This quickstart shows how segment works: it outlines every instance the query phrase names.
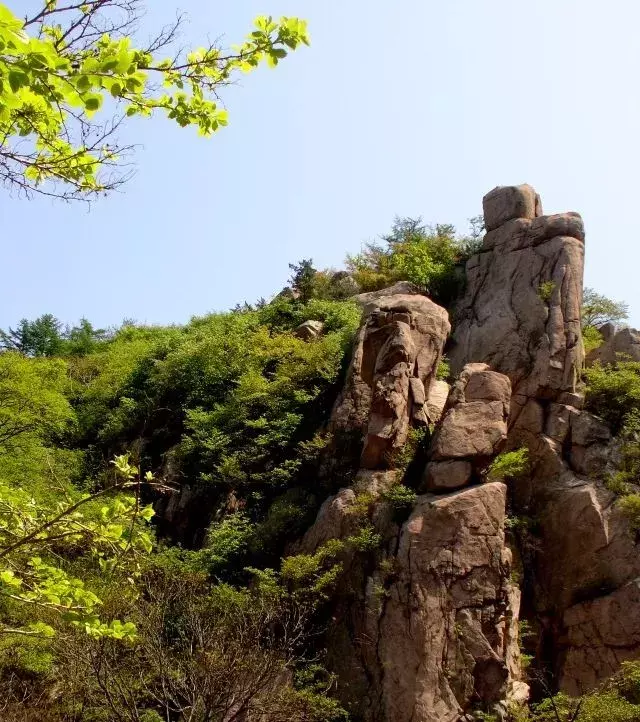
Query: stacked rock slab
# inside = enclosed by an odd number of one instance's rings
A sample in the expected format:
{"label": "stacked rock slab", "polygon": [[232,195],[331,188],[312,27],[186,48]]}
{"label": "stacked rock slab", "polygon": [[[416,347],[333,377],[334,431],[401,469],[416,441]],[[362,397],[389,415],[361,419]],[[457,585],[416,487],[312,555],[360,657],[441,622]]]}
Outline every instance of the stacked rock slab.
{"label": "stacked rock slab", "polygon": [[507,422],[510,404],[511,386],[508,377],[491,370],[487,364],[467,364],[452,387],[442,420],[436,431],[430,447],[430,460],[425,471],[425,487],[431,491],[453,490],[465,486],[473,479],[478,480],[480,473],[507,438]]}
{"label": "stacked rock slab", "polygon": [[579,215],[571,213],[543,217],[539,197],[530,186],[496,188],[484,198],[486,234],[481,251],[467,263],[467,290],[457,309],[450,368],[457,372],[470,362],[485,363],[511,378],[512,392],[508,447],[529,446],[531,475],[512,486],[512,500],[516,513],[537,518],[540,529],[528,570],[529,612],[539,624],[546,663],[551,663],[560,688],[572,694],[584,692],[615,672],[621,660],[640,656],[640,565],[634,539],[604,483],[606,469],[617,451],[606,426],[583,410],[578,380],[583,358],[580,324],[584,246],[584,229]]}
{"label": "stacked rock slab", "polygon": [[363,443],[361,467],[375,469],[387,467],[395,452],[404,445],[411,425],[426,425],[427,417],[425,407],[450,327],[447,311],[423,296],[403,294],[380,295],[363,297],[364,304],[363,322],[357,335],[352,360],[345,387],[334,408],[330,424],[331,430],[362,433]]}

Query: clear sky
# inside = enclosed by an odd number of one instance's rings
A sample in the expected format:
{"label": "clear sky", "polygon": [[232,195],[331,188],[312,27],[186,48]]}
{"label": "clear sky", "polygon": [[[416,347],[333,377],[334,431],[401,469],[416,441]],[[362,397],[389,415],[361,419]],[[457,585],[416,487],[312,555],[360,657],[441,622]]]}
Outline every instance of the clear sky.
{"label": "clear sky", "polygon": [[[576,210],[584,215],[587,232],[586,284],[610,296],[630,302],[633,325],[640,325],[639,239],[637,221],[640,157],[640,3],[635,0],[362,0],[206,0],[150,0],[145,30],[149,32],[174,16],[177,6],[190,16],[183,41],[199,45],[224,33],[230,44],[243,37],[256,14],[295,15],[308,19],[313,45],[295,53],[275,70],[264,70],[246,78],[226,95],[231,125],[208,140],[159,118],[130,125],[125,139],[140,143],[137,175],[122,192],[87,208],[44,200],[21,201],[0,192],[4,270],[0,287],[0,328],[49,311],[68,323],[84,315],[98,325],[118,324],[125,316],[149,323],[185,322],[190,317],[275,293],[287,281],[288,263],[312,256],[316,266],[340,266],[345,254],[389,228],[394,215],[422,215],[427,222],[452,222],[463,230],[467,219],[481,212],[481,196],[496,185],[530,182],[542,195],[545,212]],[[22,0],[7,0],[14,11],[22,8]]]}

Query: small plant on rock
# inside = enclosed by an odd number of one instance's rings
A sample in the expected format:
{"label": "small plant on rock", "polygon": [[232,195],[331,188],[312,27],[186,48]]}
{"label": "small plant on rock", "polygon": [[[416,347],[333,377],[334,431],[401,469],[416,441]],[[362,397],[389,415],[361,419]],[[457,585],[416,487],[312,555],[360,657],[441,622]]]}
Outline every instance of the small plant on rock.
{"label": "small plant on rock", "polygon": [[512,480],[521,477],[527,473],[529,469],[528,449],[525,446],[516,450],[499,454],[494,460],[488,469],[487,476],[487,481],[497,481]]}
{"label": "small plant on rock", "polygon": [[540,284],[538,288],[538,294],[542,301],[546,303],[550,301],[556,286],[555,282],[551,281],[547,281]]}

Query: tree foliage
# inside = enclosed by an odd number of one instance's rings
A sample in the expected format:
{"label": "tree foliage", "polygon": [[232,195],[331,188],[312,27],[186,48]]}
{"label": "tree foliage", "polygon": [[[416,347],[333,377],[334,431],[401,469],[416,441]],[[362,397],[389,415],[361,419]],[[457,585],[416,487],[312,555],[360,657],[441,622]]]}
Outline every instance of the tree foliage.
{"label": "tree foliage", "polygon": [[640,406],[640,362],[630,361],[619,361],[613,365],[603,365],[598,362],[583,371],[587,383],[586,408],[605,420],[616,434],[620,432],[630,417]]}
{"label": "tree foliage", "polygon": [[250,71],[264,63],[274,66],[292,50],[309,41],[304,20],[282,17],[278,22],[266,16],[256,18],[254,29],[244,42],[227,51],[215,44],[182,52],[173,47],[180,21],[162,29],[151,41],[137,47],[131,39],[145,7],[140,0],[89,0],[69,3],[49,0],[25,18],[19,18],[7,6],[0,4],[0,180],[10,188],[68,198],[89,197],[109,191],[127,179],[126,159],[133,147],[120,144],[117,136],[121,125],[127,118],[161,113],[181,126],[195,126],[205,137],[227,124],[227,112],[219,103],[219,92],[241,73]]}
{"label": "tree foliage", "polygon": [[112,494],[139,485],[136,468],[131,466],[124,456],[115,460],[121,477],[114,485],[100,492],[72,496],[68,490],[61,489],[61,500],[52,507],[45,507],[24,490],[12,488],[7,484],[0,482],[0,598],[6,603],[29,606],[34,610],[29,623],[17,627],[0,621],[0,635],[19,635],[52,636],[56,631],[47,621],[52,613],[59,614],[64,622],[81,626],[88,634],[96,636],[111,636],[117,639],[132,638],[135,633],[135,625],[116,620],[109,623],[102,621],[97,614],[102,600],[79,579],[72,577],[59,562],[60,558],[70,554],[89,554],[103,573],[112,573],[138,550],[149,553],[151,546],[150,536],[140,526],[141,521],[150,519],[154,511],[150,508],[140,509],[139,497],[119,496],[103,503],[93,514],[83,509],[107,493]]}
{"label": "tree foliage", "polygon": [[583,292],[582,321],[583,328],[596,328],[606,323],[621,321],[627,319],[629,310],[628,304],[624,302],[614,301],[590,288],[585,288]]}
{"label": "tree foliage", "polygon": [[363,291],[377,290],[401,280],[410,281],[435,300],[448,306],[460,290],[463,276],[457,269],[468,257],[478,250],[480,242],[480,229],[476,220],[471,232],[476,235],[460,238],[456,236],[455,228],[451,224],[425,225],[421,218],[396,218],[389,234],[381,236],[381,242],[366,243],[363,251],[357,255],[347,256],[347,268]]}

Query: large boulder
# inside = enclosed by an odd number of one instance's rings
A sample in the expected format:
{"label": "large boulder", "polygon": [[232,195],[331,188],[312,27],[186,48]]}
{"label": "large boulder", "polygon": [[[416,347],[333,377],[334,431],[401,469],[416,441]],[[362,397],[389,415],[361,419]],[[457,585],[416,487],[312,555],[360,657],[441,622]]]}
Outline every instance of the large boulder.
{"label": "large boulder", "polygon": [[488,193],[483,199],[483,209],[486,229],[490,231],[495,229],[512,219],[533,219],[541,214],[541,202],[534,189],[528,184],[517,186],[507,186],[497,187]]}
{"label": "large boulder", "polygon": [[459,488],[472,480],[473,476],[485,466],[490,458],[496,454],[507,438],[507,423],[510,405],[511,388],[508,377],[493,371],[485,364],[468,364],[452,386],[443,417],[438,425],[430,446],[430,462],[426,467],[424,483],[427,489],[435,491]]}
{"label": "large boulder", "polygon": [[294,331],[294,335],[301,339],[306,341],[313,340],[320,337],[322,335],[324,328],[324,323],[316,320],[308,320],[297,326]]}
{"label": "large boulder", "polygon": [[640,332],[635,329],[629,328],[616,329],[612,324],[607,324],[599,329],[603,339],[603,343],[597,348],[591,351],[587,356],[586,362],[589,367],[596,362],[604,364],[610,364],[621,358],[625,360],[640,361]]}
{"label": "large boulder", "polygon": [[384,468],[392,462],[393,455],[404,445],[411,425],[421,425],[427,422],[425,407],[450,328],[447,311],[423,296],[400,294],[391,294],[368,300],[365,305],[362,324],[356,338],[353,355],[345,386],[335,405],[329,427],[335,432],[360,433],[363,439],[362,466],[371,469]]}
{"label": "large boulder", "polygon": [[372,697],[374,708],[368,719],[384,719],[396,722],[454,722],[475,706],[488,709],[511,696],[517,677],[517,626],[511,623],[518,613],[519,597],[510,586],[509,575],[511,556],[504,542],[506,488],[500,483],[491,483],[441,497],[425,496],[420,498],[411,516],[402,528],[395,560],[396,580],[387,591],[385,603],[370,625],[371,643],[376,649],[378,668],[369,671],[378,686],[378,697]]}
{"label": "large boulder", "polygon": [[438,379],[432,382],[432,383],[426,403],[425,411],[429,422],[435,424],[441,417],[446,404],[450,389],[449,385],[445,380]]}

